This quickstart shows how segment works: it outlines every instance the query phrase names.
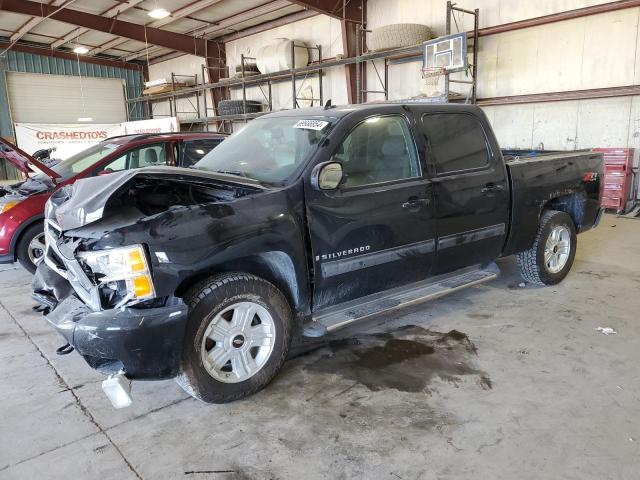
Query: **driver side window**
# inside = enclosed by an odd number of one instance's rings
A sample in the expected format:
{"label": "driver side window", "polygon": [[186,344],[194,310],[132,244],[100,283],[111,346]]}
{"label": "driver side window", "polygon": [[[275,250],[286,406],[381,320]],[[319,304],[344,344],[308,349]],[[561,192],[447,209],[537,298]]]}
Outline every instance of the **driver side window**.
{"label": "driver side window", "polygon": [[100,170],[110,170],[114,172],[123,170],[127,169],[127,160],[128,154],[125,154],[101,168]]}
{"label": "driver side window", "polygon": [[368,118],[354,128],[341,144],[334,158],[342,163],[346,178],[343,186],[349,188],[411,178],[420,176],[420,170],[418,156],[411,132],[404,117],[397,115],[390,116],[379,116]]}

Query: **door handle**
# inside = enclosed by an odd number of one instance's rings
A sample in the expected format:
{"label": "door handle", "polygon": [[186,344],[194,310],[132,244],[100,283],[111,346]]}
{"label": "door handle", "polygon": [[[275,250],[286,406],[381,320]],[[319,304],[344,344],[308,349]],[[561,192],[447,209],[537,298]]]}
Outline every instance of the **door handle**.
{"label": "door handle", "polygon": [[500,184],[491,183],[487,183],[481,190],[482,193],[490,193],[504,190],[504,186]]}

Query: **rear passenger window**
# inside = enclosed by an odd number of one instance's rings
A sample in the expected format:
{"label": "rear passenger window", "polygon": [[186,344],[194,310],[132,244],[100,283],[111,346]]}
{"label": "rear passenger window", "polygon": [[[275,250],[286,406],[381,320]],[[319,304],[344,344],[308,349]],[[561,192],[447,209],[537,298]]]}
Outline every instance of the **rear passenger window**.
{"label": "rear passenger window", "polygon": [[477,169],[485,167],[489,164],[489,156],[486,137],[479,121],[473,115],[454,113],[444,113],[440,114],[429,114],[423,115],[422,120],[425,135],[429,143],[432,156],[435,162],[437,174],[442,174]]}
{"label": "rear passenger window", "polygon": [[[137,167],[142,167],[166,165],[166,144],[159,144],[140,148],[137,152]],[[135,160],[136,158],[136,151],[133,151],[131,155],[131,164],[130,168],[136,168]]]}
{"label": "rear passenger window", "polygon": [[183,144],[182,166],[187,167],[192,166],[219,144],[222,141],[218,139],[201,139],[199,140],[185,141]]}

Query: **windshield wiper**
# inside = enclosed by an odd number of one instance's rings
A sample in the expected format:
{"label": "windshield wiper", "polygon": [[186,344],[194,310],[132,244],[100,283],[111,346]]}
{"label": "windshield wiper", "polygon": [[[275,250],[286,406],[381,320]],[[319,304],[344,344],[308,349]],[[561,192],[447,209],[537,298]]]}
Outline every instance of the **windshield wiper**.
{"label": "windshield wiper", "polygon": [[217,170],[216,173],[220,173],[225,174],[238,176],[247,178],[247,176],[244,172],[240,171],[221,170]]}

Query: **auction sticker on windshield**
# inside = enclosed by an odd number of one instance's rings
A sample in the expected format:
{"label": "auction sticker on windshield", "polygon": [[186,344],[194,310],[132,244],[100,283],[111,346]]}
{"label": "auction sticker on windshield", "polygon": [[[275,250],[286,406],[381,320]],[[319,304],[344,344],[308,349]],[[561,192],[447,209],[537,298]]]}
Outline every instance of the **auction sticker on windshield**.
{"label": "auction sticker on windshield", "polygon": [[330,122],[318,120],[304,119],[306,120],[299,120],[295,125],[294,123],[293,128],[306,129],[320,131],[324,129]]}

